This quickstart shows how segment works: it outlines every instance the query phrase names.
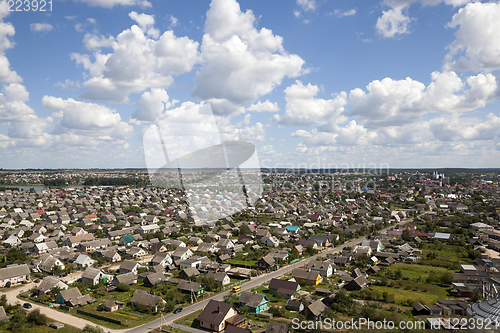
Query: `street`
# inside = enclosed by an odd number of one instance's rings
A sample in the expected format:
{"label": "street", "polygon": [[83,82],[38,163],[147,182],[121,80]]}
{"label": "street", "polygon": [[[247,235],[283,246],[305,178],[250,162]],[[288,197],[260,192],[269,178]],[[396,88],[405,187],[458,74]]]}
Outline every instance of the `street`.
{"label": "street", "polygon": [[[42,306],[34,302],[28,301],[33,305],[33,309],[39,309],[41,313],[52,319],[78,328],[82,328],[89,324],[89,325],[102,327],[106,332],[117,333],[146,333],[162,325],[171,324],[175,321],[186,316],[203,309],[210,299],[223,301],[225,296],[231,292],[229,290],[221,293],[187,307],[179,314],[170,313],[150,322],[134,328],[117,330],[100,326],[84,319],[67,314],[45,306]],[[277,278],[288,273],[294,269],[307,265],[312,260],[341,251],[346,246],[353,247],[366,239],[366,236],[348,242],[338,247],[328,249],[311,257],[263,275],[256,277],[241,285],[242,290],[249,290],[259,286],[274,278]],[[5,293],[10,304],[23,303],[25,302],[17,298],[17,295],[34,287],[36,284],[32,282],[10,290]],[[75,280],[81,277],[82,272],[74,272],[63,279],[67,281]],[[409,218],[389,227],[381,230],[381,232],[391,228],[411,222],[414,218]],[[194,329],[179,325],[174,326],[190,332],[200,332],[201,330]]]}

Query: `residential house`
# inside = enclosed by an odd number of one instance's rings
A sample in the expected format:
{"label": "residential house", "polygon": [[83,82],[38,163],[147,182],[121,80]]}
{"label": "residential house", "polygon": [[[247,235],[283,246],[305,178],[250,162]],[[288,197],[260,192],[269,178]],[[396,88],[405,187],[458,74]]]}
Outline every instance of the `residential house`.
{"label": "residential house", "polygon": [[301,312],[304,310],[304,303],[303,303],[300,301],[288,300],[286,305],[285,308],[290,311],[294,311]]}
{"label": "residential house", "polygon": [[104,281],[111,281],[113,277],[105,273],[98,269],[92,267],[88,267],[83,273],[81,278],[82,282],[87,283],[93,285],[98,285],[101,280]]}
{"label": "residential house", "polygon": [[279,322],[273,321],[269,321],[266,331],[264,332],[267,333],[288,333],[289,331],[289,327],[287,324]]}
{"label": "residential house", "polygon": [[137,282],[137,276],[135,273],[131,272],[129,273],[123,274],[113,277],[115,278],[111,281],[114,286],[118,286],[120,283],[124,283],[128,285],[136,284]]}
{"label": "residential house", "polygon": [[323,302],[321,299],[315,301],[308,306],[305,311],[306,313],[306,317],[311,320],[320,320],[327,307]]}
{"label": "residential house", "polygon": [[177,287],[181,292],[197,296],[195,297],[200,297],[205,291],[204,287],[199,283],[195,282],[181,280],[177,286]]}
{"label": "residential house", "polygon": [[142,233],[140,234],[154,233],[160,230],[160,227],[156,224],[149,224],[151,225],[146,225],[140,226],[137,230],[137,232]]}
{"label": "residential house", "polygon": [[152,287],[158,283],[161,282],[166,281],[166,279],[165,275],[161,272],[156,272],[158,273],[154,273],[147,275],[144,279],[144,286],[148,287]]}
{"label": "residential house", "polygon": [[142,257],[147,255],[147,253],[143,248],[137,247],[131,247],[126,253],[135,258]]}
{"label": "residential house", "polygon": [[230,284],[230,279],[227,273],[225,272],[218,272],[210,271],[206,274],[206,278],[210,278],[212,277],[223,286]]}
{"label": "residential house", "polygon": [[370,248],[372,252],[378,252],[382,251],[385,247],[384,246],[380,240],[364,240],[361,245],[361,246],[365,247],[365,246]]}
{"label": "residential house", "polygon": [[121,236],[120,241],[119,239],[119,244],[124,246],[128,246],[129,245],[136,240],[134,236],[132,234],[129,234]]}
{"label": "residential house", "polygon": [[137,274],[138,274],[138,270],[141,266],[142,265],[138,262],[133,260],[124,260],[121,264],[119,269],[119,273],[124,274],[132,272],[132,273]]}
{"label": "residential house", "polygon": [[106,261],[111,263],[121,261],[121,256],[117,251],[113,251],[110,250],[102,252],[102,255],[103,257]]}
{"label": "residential house", "polygon": [[317,285],[321,283],[323,281],[323,277],[319,271],[308,270],[302,269],[296,269],[292,270],[292,278],[294,278],[297,282]]}
{"label": "residential house", "polygon": [[175,261],[187,260],[185,259],[187,259],[193,255],[193,253],[189,248],[183,247],[178,247],[174,252],[172,255],[172,259]]}
{"label": "residential house", "polygon": [[317,236],[313,235],[312,237],[311,235],[309,239],[314,241],[319,245],[317,246],[323,247],[327,247],[331,245],[331,243],[328,237],[326,236]]}
{"label": "residential house", "polygon": [[262,269],[268,270],[275,266],[275,262],[274,258],[270,255],[267,255],[262,258],[256,263],[255,262],[255,267]]}
{"label": "residential house", "polygon": [[130,302],[132,307],[138,307],[150,309],[152,312],[157,313],[159,305],[165,303],[165,302],[161,296],[152,295],[143,290],[136,289],[132,297]]}
{"label": "residential house", "polygon": [[68,304],[71,300],[76,299],[75,300],[82,296],[80,290],[76,287],[73,288],[67,289],[59,291],[59,292],[56,296],[56,303],[61,304]]}
{"label": "residential house", "polygon": [[278,247],[279,245],[279,240],[274,236],[272,236],[264,239],[265,241],[266,246],[271,247]]}
{"label": "residential house", "polygon": [[233,305],[226,303],[214,300],[210,300],[198,317],[199,324],[201,328],[207,329],[211,331],[219,332],[223,331],[230,325],[237,326],[241,326],[245,321],[245,317],[239,315],[237,311]]}
{"label": "residential house", "polygon": [[313,260],[307,266],[308,270],[320,272],[323,277],[330,277],[333,273],[334,275],[335,271],[331,263],[327,261],[321,261]]}
{"label": "residential house", "polygon": [[302,255],[305,250],[302,246],[303,245],[295,245],[292,250],[291,252],[296,256],[302,256]]}
{"label": "residential house", "polygon": [[213,254],[219,251],[219,249],[215,244],[211,243],[200,243],[197,248],[196,252],[201,253],[209,252]]}
{"label": "residential house", "polygon": [[151,261],[151,265],[155,266],[156,265],[160,265],[164,267],[173,263],[173,261],[171,257],[168,253],[164,252],[156,252]]}
{"label": "residential house", "polygon": [[91,259],[88,255],[84,254],[79,254],[77,258],[74,262],[74,263],[76,266],[84,268],[93,266],[97,261],[93,259]]}
{"label": "residential house", "polygon": [[63,240],[63,245],[70,247],[77,247],[81,242],[92,241],[94,240],[94,235],[89,233],[85,234],[84,234],[76,236],[71,236]]}
{"label": "residential house", "polygon": [[89,241],[84,242],[80,242],[77,247],[78,251],[83,252],[90,252],[101,249],[111,246],[111,242],[109,239],[105,238],[106,239],[100,239]]}
{"label": "residential house", "polygon": [[0,306],[0,322],[8,321],[9,317],[7,317],[5,310],[3,306]]}
{"label": "residential house", "polygon": [[56,258],[49,253],[45,253],[39,258],[32,261],[33,267],[39,270],[40,271],[48,273],[52,273],[54,268],[57,267],[61,270],[65,268],[65,266],[63,262],[57,258]]}
{"label": "residential house", "polygon": [[242,291],[239,300],[240,305],[248,307],[249,312],[256,313],[263,311],[267,309],[269,305],[269,299],[265,295],[246,291]]}
{"label": "residential house", "polygon": [[349,282],[344,286],[345,289],[350,291],[357,290],[361,290],[368,286],[370,283],[366,278],[364,275],[360,275]]}
{"label": "residential house", "polygon": [[283,294],[286,299],[290,299],[300,292],[301,288],[299,283],[295,281],[290,281],[277,279],[273,279],[270,281],[269,288],[269,292],[272,294],[280,293]]}
{"label": "residential house", "polygon": [[200,272],[194,267],[190,267],[183,269],[179,274],[179,278],[184,279],[188,279],[193,276],[199,276],[200,274]]}
{"label": "residential house", "polygon": [[47,294],[53,290],[53,288],[57,288],[61,290],[65,290],[68,289],[68,285],[61,280],[53,276],[47,276],[36,286],[35,293],[38,295],[42,295]]}
{"label": "residential house", "polygon": [[217,246],[219,249],[226,250],[230,249],[234,247],[234,243],[229,239],[223,238],[224,239],[220,239],[220,240],[217,244]]}

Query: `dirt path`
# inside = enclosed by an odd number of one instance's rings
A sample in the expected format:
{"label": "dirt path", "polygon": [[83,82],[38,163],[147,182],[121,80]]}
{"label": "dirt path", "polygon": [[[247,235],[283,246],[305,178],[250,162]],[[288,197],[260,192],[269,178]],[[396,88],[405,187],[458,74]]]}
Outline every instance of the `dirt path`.
{"label": "dirt path", "polygon": [[[92,326],[99,326],[99,325],[75,316],[61,312],[49,307],[39,305],[31,300],[25,301],[16,297],[21,293],[29,290],[38,285],[32,282],[25,285],[9,289],[5,292],[1,293],[6,295],[8,303],[13,305],[18,303],[21,304],[28,302],[33,306],[32,309],[39,309],[41,313],[42,313],[54,321],[58,321],[63,323],[69,325],[82,329],[88,324]],[[70,274],[66,278],[65,276],[65,281],[69,281],[73,279],[77,276],[83,274],[80,272]],[[105,332],[118,333],[122,333],[127,330],[114,330],[101,326]]]}

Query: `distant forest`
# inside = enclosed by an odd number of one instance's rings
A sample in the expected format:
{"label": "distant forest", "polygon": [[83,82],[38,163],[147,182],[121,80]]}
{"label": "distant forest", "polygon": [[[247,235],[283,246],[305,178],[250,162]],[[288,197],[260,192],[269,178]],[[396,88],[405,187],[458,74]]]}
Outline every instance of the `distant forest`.
{"label": "distant forest", "polygon": [[88,186],[131,186],[129,185],[136,186],[141,186],[148,185],[144,179],[136,178],[132,177],[122,178],[115,178],[93,177],[89,177],[85,179],[85,180],[83,185]]}

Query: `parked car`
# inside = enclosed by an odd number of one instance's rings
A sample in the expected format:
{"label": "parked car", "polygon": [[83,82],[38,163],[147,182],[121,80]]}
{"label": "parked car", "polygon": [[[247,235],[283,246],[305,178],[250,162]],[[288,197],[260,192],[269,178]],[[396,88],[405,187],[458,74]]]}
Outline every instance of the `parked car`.
{"label": "parked car", "polygon": [[38,279],[33,280],[34,283],[38,283],[41,281]]}
{"label": "parked car", "polygon": [[27,309],[31,309],[32,307],[33,306],[29,303],[25,303],[24,302],[23,307]]}
{"label": "parked car", "polygon": [[181,307],[177,307],[174,311],[173,313],[176,314],[180,313],[181,311],[182,313],[183,308]]}

